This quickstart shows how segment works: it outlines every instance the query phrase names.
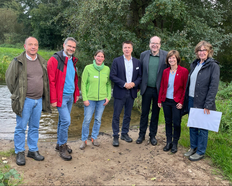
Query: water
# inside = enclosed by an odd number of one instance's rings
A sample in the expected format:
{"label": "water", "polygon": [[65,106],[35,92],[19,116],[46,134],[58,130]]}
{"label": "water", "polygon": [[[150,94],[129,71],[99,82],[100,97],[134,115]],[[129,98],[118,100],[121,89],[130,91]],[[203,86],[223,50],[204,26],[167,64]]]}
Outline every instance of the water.
{"label": "water", "polygon": [[[16,117],[15,113],[11,110],[11,101],[10,97],[11,95],[6,85],[0,85],[0,139],[13,139],[15,126],[16,126]],[[39,136],[40,139],[55,139],[57,136],[57,132],[58,112],[56,108],[53,108],[51,114],[44,113],[42,112],[40,121]],[[84,116],[84,109],[82,100],[80,100],[75,104],[73,104],[71,115],[71,124],[69,128],[69,138],[80,138],[81,134],[82,124]],[[113,98],[106,107],[103,114],[102,118],[102,122],[100,132],[103,132],[112,130],[111,126],[113,113]],[[132,109],[131,125],[139,125],[140,117],[140,113],[136,110]],[[93,115],[92,121],[90,125],[90,135],[92,129],[94,117]],[[123,110],[122,112],[120,120],[122,123],[123,115]]]}

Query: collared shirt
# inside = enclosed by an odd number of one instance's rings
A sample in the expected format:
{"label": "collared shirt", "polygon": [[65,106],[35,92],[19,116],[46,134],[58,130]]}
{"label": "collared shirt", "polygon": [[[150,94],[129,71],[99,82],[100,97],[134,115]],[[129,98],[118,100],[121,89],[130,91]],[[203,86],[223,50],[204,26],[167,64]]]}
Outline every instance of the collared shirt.
{"label": "collared shirt", "polygon": [[155,55],[153,55],[152,51],[150,49],[150,55],[155,56],[159,57],[159,52]]}
{"label": "collared shirt", "polygon": [[130,60],[127,60],[125,56],[123,54],[124,60],[126,75],[126,77],[127,83],[131,83],[132,82],[133,68],[132,58],[131,56]]}
{"label": "collared shirt", "polygon": [[37,55],[36,53],[36,58],[33,60],[26,52],[26,57],[28,60],[35,61],[37,59]]}
{"label": "collared shirt", "polygon": [[[68,57],[64,51],[63,52],[63,56]],[[69,60],[72,60],[72,56],[71,56]]]}

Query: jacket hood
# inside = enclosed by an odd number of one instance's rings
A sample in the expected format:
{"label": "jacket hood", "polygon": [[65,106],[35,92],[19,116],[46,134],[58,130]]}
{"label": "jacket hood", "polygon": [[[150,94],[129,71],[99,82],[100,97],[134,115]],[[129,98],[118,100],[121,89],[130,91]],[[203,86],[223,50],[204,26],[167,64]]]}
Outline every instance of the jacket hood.
{"label": "jacket hood", "polygon": [[[205,65],[209,64],[210,63],[217,63],[219,66],[219,62],[216,60],[212,58],[207,58],[205,61]],[[196,59],[193,63],[196,65],[199,60],[200,59]]]}
{"label": "jacket hood", "polygon": [[[63,48],[62,50],[57,52],[52,55],[56,58],[58,58],[56,57],[61,58],[59,59],[65,63],[65,61],[66,57],[64,56],[63,55],[63,50],[64,52]],[[72,56],[74,64],[75,65],[78,60],[75,56]]]}

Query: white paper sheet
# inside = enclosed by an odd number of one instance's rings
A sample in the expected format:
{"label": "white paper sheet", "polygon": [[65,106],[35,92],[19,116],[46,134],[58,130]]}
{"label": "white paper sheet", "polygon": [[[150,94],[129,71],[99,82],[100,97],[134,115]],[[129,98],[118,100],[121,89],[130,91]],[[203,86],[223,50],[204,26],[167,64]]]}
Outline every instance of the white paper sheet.
{"label": "white paper sheet", "polygon": [[187,126],[190,127],[199,128],[208,130],[218,132],[221,119],[222,113],[223,112],[219,112],[210,110],[210,114],[204,114],[204,109],[192,108],[190,108],[189,119],[188,117],[188,122]]}

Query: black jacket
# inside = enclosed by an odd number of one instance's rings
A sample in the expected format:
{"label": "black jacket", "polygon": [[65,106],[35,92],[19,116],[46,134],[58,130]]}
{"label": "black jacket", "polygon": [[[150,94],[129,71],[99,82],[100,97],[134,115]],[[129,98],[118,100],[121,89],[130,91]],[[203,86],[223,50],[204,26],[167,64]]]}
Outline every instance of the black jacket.
{"label": "black jacket", "polygon": [[[210,58],[208,58],[205,62],[205,63],[202,67],[198,73],[196,81],[194,97],[194,108],[200,108],[204,109],[205,108],[211,110],[216,110],[215,99],[218,89],[220,75],[220,71],[219,62],[214,59]],[[190,77],[196,66],[199,59],[197,59],[191,64],[190,69],[190,71],[187,82],[185,95],[184,108],[184,113],[188,113],[188,99],[189,95]]]}

